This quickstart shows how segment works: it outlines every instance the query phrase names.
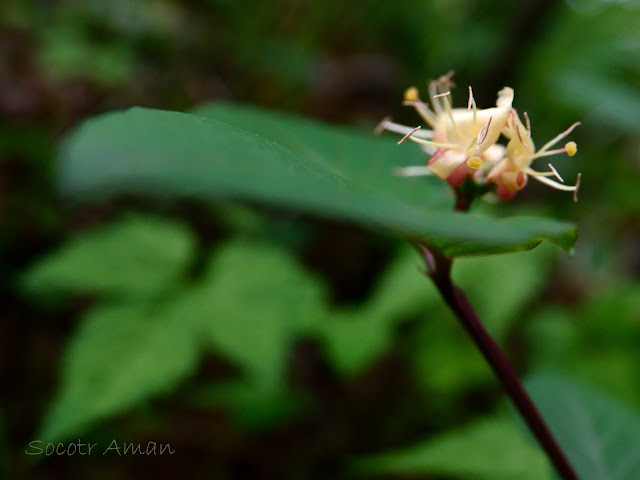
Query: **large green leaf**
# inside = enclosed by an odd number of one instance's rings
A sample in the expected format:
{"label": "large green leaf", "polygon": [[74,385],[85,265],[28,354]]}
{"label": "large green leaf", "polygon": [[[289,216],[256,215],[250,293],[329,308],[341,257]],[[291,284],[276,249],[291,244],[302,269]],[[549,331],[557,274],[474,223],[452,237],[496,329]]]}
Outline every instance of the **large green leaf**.
{"label": "large green leaf", "polygon": [[[124,112],[112,113],[87,121],[69,138],[61,155],[58,172],[60,188],[64,193],[80,198],[102,198],[126,192],[157,196],[199,196],[206,199],[234,198],[258,201],[370,225],[399,233],[423,237],[450,254],[463,255],[497,253],[533,248],[543,240],[549,240],[566,249],[570,249],[576,238],[575,226],[542,218],[517,218],[499,220],[488,217],[450,212],[453,200],[447,193],[447,185],[435,178],[396,178],[392,172],[394,167],[424,162],[424,158],[410,145],[397,146],[393,140],[355,134],[300,119],[244,109],[231,119],[232,106],[219,108],[221,117],[234,122],[234,126],[214,118],[182,113],[137,108]],[[217,110],[215,106],[207,110],[207,115],[215,117]]]}
{"label": "large green leaf", "polygon": [[529,444],[514,422],[507,419],[495,418],[483,420],[459,430],[441,435],[427,441],[398,451],[380,454],[360,461],[357,465],[362,471],[388,474],[413,476],[428,474],[473,480],[545,480],[550,478],[550,468],[543,453],[533,445]]}
{"label": "large green leaf", "polygon": [[640,453],[638,449],[640,442],[640,416],[618,402],[594,390],[578,385],[563,377],[549,374],[540,374],[529,379],[527,386],[530,393],[576,470],[580,480],[637,480],[640,476]]}
{"label": "large green leaf", "polygon": [[183,226],[147,217],[130,216],[113,224],[107,225],[76,237],[60,249],[50,254],[35,264],[23,277],[23,285],[29,291],[41,293],[59,292],[92,293],[105,293],[133,297],[157,293],[176,282],[185,269],[194,249],[193,238]]}
{"label": "large green leaf", "polygon": [[194,320],[192,307],[176,296],[160,304],[151,305],[143,302],[129,305],[107,305],[93,309],[85,317],[67,349],[63,362],[61,387],[45,419],[39,438],[54,440],[82,434],[97,422],[113,415],[124,411],[160,393],[168,392],[195,368],[198,355],[198,323]]}

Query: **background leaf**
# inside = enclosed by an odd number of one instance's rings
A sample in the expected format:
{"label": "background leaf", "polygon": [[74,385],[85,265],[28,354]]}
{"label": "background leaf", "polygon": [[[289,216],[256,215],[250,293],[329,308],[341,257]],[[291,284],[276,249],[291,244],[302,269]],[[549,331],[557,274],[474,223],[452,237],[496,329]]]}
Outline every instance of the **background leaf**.
{"label": "background leaf", "polygon": [[614,394],[618,399],[640,408],[640,385],[634,381],[640,359],[640,326],[637,320],[640,316],[640,287],[623,281],[612,290],[612,282],[608,283],[607,290],[592,296],[580,306],[569,308],[557,305],[543,308],[527,322],[526,336],[532,363],[539,369],[557,369],[560,364],[564,373]]}
{"label": "background leaf", "polygon": [[519,431],[515,423],[507,419],[495,418],[480,421],[456,431],[440,435],[425,442],[394,452],[385,453],[364,459],[356,464],[365,472],[398,475],[413,475],[427,474],[449,476],[459,478],[483,480],[543,480],[551,478],[549,465],[542,451],[527,442],[526,438]]}
{"label": "background leaf", "polygon": [[157,293],[173,284],[184,271],[193,253],[194,243],[189,231],[181,225],[142,216],[129,216],[119,221],[80,235],[58,250],[41,259],[23,275],[23,286],[28,291],[43,293],[96,293],[135,297]]}
{"label": "background leaf", "polygon": [[184,316],[184,307],[180,301],[170,298],[161,304],[149,305],[145,303],[101,306],[89,311],[67,348],[63,362],[61,387],[50,408],[38,437],[47,440],[59,440],[84,433],[99,421],[124,411],[160,393],[167,393],[195,368],[199,350],[197,324],[192,317]]}
{"label": "background leaf", "polygon": [[192,398],[192,404],[208,409],[214,406],[221,406],[230,413],[237,424],[252,431],[263,431],[281,422],[302,410],[300,397],[292,392],[283,389],[272,391],[257,388],[254,383],[239,381],[232,381],[201,386],[194,394]]}
{"label": "background leaf", "polygon": [[640,454],[637,449],[640,442],[640,417],[634,412],[607,396],[592,389],[581,386],[564,377],[548,374],[538,374],[527,380],[527,388],[550,427],[582,480],[636,480],[640,475]]}
{"label": "background leaf", "polygon": [[281,386],[295,336],[308,331],[325,319],[325,293],[318,280],[303,270],[284,252],[276,248],[258,243],[237,241],[223,247],[215,253],[203,280],[190,299],[194,313],[202,324],[205,339],[217,351],[225,355],[245,369],[256,388],[275,390]]}

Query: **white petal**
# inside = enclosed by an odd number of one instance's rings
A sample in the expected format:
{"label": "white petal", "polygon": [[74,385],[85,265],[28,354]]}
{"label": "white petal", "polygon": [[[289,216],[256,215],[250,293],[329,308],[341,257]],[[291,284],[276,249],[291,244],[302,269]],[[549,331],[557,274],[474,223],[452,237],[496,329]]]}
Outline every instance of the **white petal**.
{"label": "white petal", "polygon": [[429,167],[436,175],[442,179],[446,179],[452,173],[462,164],[466,161],[466,154],[449,150],[439,154],[436,153],[437,157],[429,162]]}

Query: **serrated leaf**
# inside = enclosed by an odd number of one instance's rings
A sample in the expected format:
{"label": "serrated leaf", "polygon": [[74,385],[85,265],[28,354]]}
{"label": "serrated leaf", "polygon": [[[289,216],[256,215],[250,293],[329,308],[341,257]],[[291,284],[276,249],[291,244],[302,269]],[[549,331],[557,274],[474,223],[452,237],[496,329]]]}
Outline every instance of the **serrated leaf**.
{"label": "serrated leaf", "polygon": [[562,376],[549,374],[539,374],[532,377],[526,382],[527,388],[560,444],[563,448],[581,480],[635,480],[640,477],[640,454],[638,450],[640,443],[640,416],[615,400],[597,391],[577,384]]}
{"label": "serrated leaf", "polygon": [[[574,225],[540,218],[516,218],[500,220],[473,214],[460,214],[449,212],[453,199],[446,199],[446,185],[434,178],[422,179],[397,178],[392,173],[394,167],[424,161],[415,149],[397,147],[395,142],[356,134],[291,117],[283,121],[279,116],[251,110],[243,130],[218,120],[190,114],[136,108],[128,111],[108,114],[86,122],[67,141],[59,162],[59,184],[62,191],[77,198],[101,198],[124,193],[158,196],[198,196],[204,199],[237,198],[302,210],[324,216],[338,218],[403,234],[423,237],[450,255],[472,255],[531,249],[545,239],[568,249],[575,243],[576,231]],[[289,136],[273,140],[255,133],[270,122],[292,132]]]}
{"label": "serrated leaf", "polygon": [[203,327],[204,336],[213,348],[244,368],[255,386],[269,391],[281,387],[293,340],[297,334],[309,331],[323,319],[325,312],[325,293],[318,280],[298,266],[287,253],[267,245],[238,241],[220,248],[214,255],[202,285],[193,295],[192,301],[197,307],[197,315]]}
{"label": "serrated leaf", "polygon": [[38,438],[49,440],[59,440],[84,433],[101,420],[127,410],[156,395],[170,391],[186,376],[194,370],[198,355],[198,324],[185,314],[185,308],[181,296],[156,305],[142,303],[118,305],[106,305],[89,311],[73,337],[65,353],[62,371],[62,380],[60,389],[53,401]]}
{"label": "serrated leaf", "polygon": [[500,418],[483,420],[453,432],[443,434],[427,441],[398,451],[381,454],[364,459],[357,463],[358,470],[369,473],[400,475],[423,475],[427,474],[476,480],[543,480],[551,478],[549,466],[543,453],[527,441],[514,422]]}
{"label": "serrated leaf", "polygon": [[72,292],[79,293],[104,293],[131,296],[143,296],[160,292],[176,280],[186,267],[194,248],[193,239],[185,227],[176,224],[147,217],[131,216],[115,223],[84,233],[42,259],[29,269],[22,279],[24,288],[28,291],[40,293]]}

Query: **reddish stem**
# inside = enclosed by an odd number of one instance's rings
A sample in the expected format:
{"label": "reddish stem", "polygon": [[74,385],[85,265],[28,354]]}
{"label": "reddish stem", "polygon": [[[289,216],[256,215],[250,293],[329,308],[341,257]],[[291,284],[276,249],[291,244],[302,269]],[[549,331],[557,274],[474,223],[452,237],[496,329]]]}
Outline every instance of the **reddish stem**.
{"label": "reddish stem", "polygon": [[[487,331],[462,290],[454,284],[451,278],[452,259],[444,256],[438,249],[420,244],[428,275],[433,281],[446,303],[450,307],[489,364],[510,398],[545,452],[558,473],[563,480],[579,480],[579,478],[535,405],[521,383],[517,374],[511,366],[505,355]],[[473,198],[457,190],[456,211],[467,211],[470,207]]]}

